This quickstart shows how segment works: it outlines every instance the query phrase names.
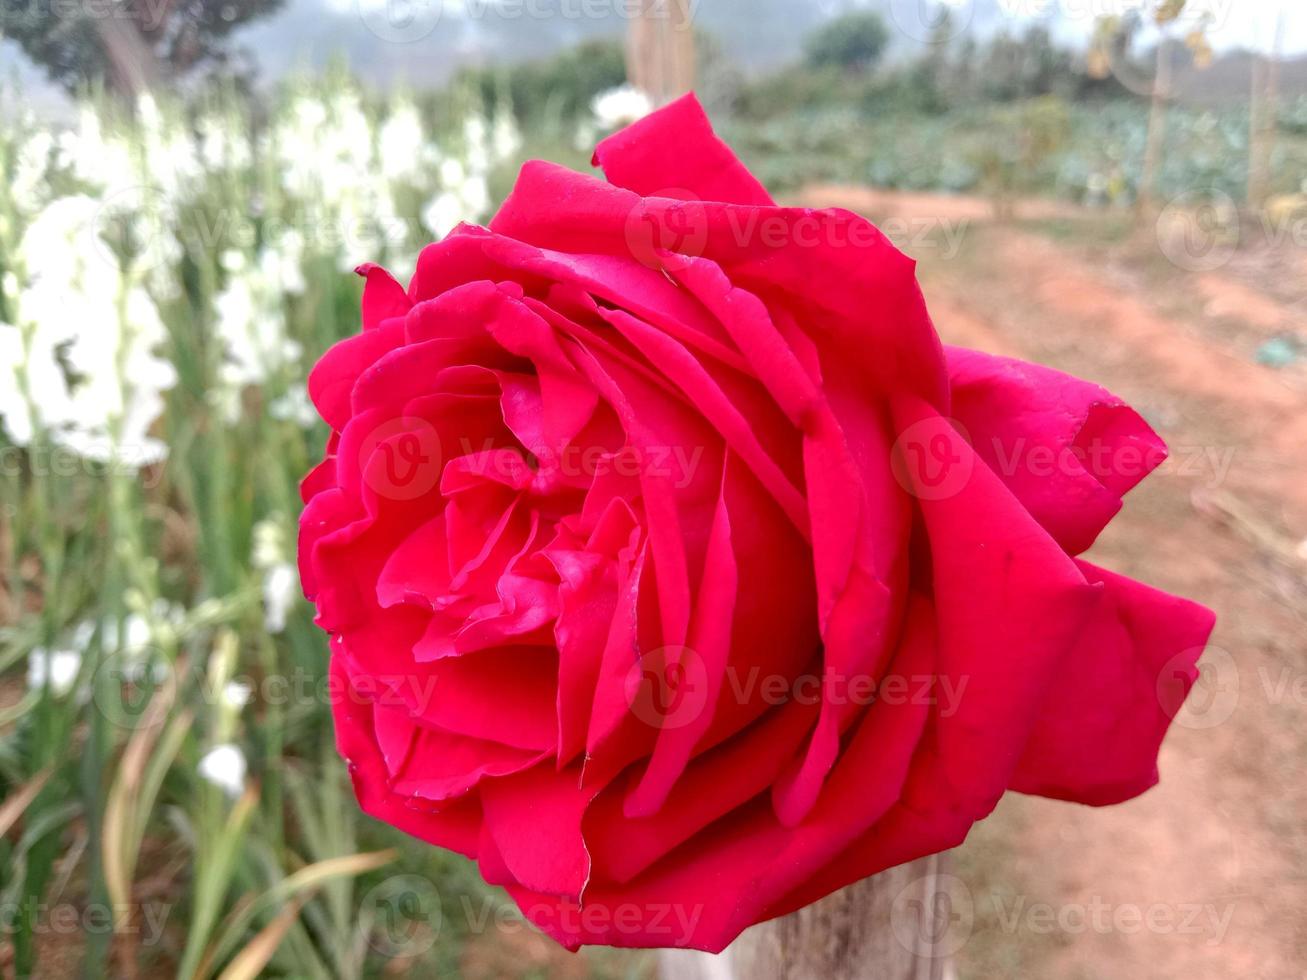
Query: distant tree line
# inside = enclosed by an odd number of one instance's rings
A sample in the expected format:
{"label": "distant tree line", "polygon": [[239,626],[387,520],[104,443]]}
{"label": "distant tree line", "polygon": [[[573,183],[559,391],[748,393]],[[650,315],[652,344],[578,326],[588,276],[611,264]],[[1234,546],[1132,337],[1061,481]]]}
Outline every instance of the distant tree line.
{"label": "distant tree line", "polygon": [[171,83],[202,68],[226,65],[233,54],[229,39],[237,27],[277,10],[285,0],[4,0],[0,5],[0,36],[14,41],[56,82],[73,91],[86,86],[101,86],[128,97],[160,83]]}

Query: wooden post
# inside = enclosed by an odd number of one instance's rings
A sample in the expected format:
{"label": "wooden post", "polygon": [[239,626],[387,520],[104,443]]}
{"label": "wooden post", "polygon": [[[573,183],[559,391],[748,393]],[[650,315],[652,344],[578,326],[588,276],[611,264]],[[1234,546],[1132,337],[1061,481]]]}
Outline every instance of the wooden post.
{"label": "wooden post", "polygon": [[1252,67],[1252,90],[1250,100],[1250,127],[1247,205],[1253,212],[1259,212],[1264,208],[1269,191],[1271,172],[1271,159],[1275,144],[1278,124],[1278,99],[1279,65],[1282,49],[1284,16],[1282,10],[1277,16],[1274,40],[1269,55],[1260,51],[1254,53]]}
{"label": "wooden post", "polygon": [[958,918],[969,933],[970,909],[963,918],[949,905],[952,897],[945,889],[944,855],[933,855],[885,872],[850,886],[796,913],[752,927],[719,956],[686,950],[664,950],[660,960],[663,980],[941,980],[952,975],[949,954],[959,945]]}
{"label": "wooden post", "polygon": [[627,58],[628,81],[649,96],[655,106],[661,106],[691,90],[695,83],[695,49],[690,10],[690,0],[643,0],[638,11],[632,18],[628,37]]}
{"label": "wooden post", "polygon": [[1156,72],[1153,84],[1146,140],[1145,155],[1136,204],[1137,217],[1140,222],[1153,220],[1155,213],[1156,184],[1165,142],[1167,110],[1170,99],[1172,60],[1168,36],[1163,32],[1156,49]]}

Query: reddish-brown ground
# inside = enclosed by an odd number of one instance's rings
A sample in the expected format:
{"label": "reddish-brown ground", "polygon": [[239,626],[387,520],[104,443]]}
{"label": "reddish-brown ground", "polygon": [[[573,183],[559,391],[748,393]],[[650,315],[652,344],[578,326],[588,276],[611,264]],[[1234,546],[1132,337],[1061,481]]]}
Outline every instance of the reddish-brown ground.
{"label": "reddish-brown ground", "polygon": [[1101,383],[1136,405],[1172,445],[1172,460],[1130,496],[1125,509],[1090,554],[1097,562],[1206,603],[1221,616],[1198,688],[1162,749],[1160,786],[1129,804],[1099,810],[1011,794],[958,852],[953,870],[972,903],[953,927],[967,937],[955,964],[960,977],[1296,979],[1307,976],[1307,549],[1307,373],[1301,361],[1278,370],[1255,363],[1257,346],[1277,334],[1307,340],[1307,256],[1289,246],[1240,252],[1218,269],[1195,274],[1168,264],[1151,232],[1103,234],[1111,219],[1059,210],[1026,213],[1017,225],[997,225],[975,200],[915,195],[907,201],[858,189],[813,188],[802,203],[852,207],[879,221],[891,216],[932,219],[957,239],[959,222],[967,223],[955,255],[924,241],[902,243],[915,257],[935,322],[946,341],[1024,357]]}
{"label": "reddish-brown ground", "polygon": [[[1273,336],[1295,336],[1307,346],[1307,254],[1290,246],[1244,247],[1218,268],[1192,273],[1167,261],[1151,228],[1131,232],[1129,221],[1033,201],[1020,207],[1016,224],[997,224],[981,199],[814,186],[792,203],[851,208],[876,220],[915,258],[935,323],[946,341],[1034,360],[1103,384],[1135,405],[1171,444],[1173,458],[1129,497],[1126,507],[1089,555],[1099,563],[1210,605],[1220,617],[1198,687],[1162,749],[1160,786],[1130,803],[1103,810],[1010,794],[954,856],[948,892],[955,901],[950,929],[960,945],[953,968],[960,979],[1163,980],[1303,980],[1307,968],[1307,358],[1277,370],[1255,362],[1258,347]],[[577,962],[517,937],[488,937],[468,949],[469,976],[500,970],[497,957],[507,954],[551,977],[573,977]],[[648,962],[605,953],[593,962],[603,974],[619,963],[648,970]]]}

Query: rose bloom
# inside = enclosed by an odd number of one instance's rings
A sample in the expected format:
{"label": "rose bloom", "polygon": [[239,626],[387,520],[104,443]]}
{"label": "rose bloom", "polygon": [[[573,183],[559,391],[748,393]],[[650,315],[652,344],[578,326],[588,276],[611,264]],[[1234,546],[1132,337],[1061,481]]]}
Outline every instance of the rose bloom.
{"label": "rose bloom", "polygon": [[908,260],[874,226],[848,211],[780,208],[715,135],[698,103],[689,96],[604,141],[595,156],[610,182],[533,161],[488,228],[464,226],[422,252],[407,290],[376,266],[364,266],[363,331],[328,350],[309,377],[311,397],[332,431],[324,461],[305,479],[300,551],[302,583],[329,635],[337,739],[366,812],[428,842],[475,858],[486,881],[504,887],[533,922],[564,945],[724,947],[748,925],[789,912],[877,871],[957,845],[1008,789],[1097,805],[1127,800],[1156,783],[1158,744],[1188,691],[1213,621],[1207,610],[1077,559],[1121,506],[1121,496],[1164,458],[1165,446],[1136,413],[1103,389],[1036,365],[940,345]]}

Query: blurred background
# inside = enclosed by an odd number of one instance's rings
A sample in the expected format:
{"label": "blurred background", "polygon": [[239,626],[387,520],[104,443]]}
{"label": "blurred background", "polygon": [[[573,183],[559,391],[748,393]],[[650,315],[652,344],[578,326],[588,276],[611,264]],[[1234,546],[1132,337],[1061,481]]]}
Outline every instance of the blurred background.
{"label": "blurred background", "polygon": [[313,626],[293,569],[299,482],[327,435],[305,399],[306,371],[333,341],[358,330],[357,262],[378,261],[406,277],[422,244],[494,211],[523,159],[540,156],[586,170],[596,140],[693,85],[726,138],[782,202],[862,211],[917,260],[929,304],[945,340],[1046,363],[1101,383],[1136,405],[1172,445],[1172,459],[1140,489],[1094,551],[1095,561],[1214,606],[1222,618],[1198,686],[1162,752],[1162,786],[1135,802],[1101,812],[1013,795],[957,852],[935,919],[959,977],[1303,978],[1307,969],[1307,734],[1307,10],[1291,0],[881,0],[2,0],[0,41],[0,975],[54,977],[651,977],[649,955],[602,950],[571,956],[535,934],[470,865],[359,815],[331,737],[324,636]]}

